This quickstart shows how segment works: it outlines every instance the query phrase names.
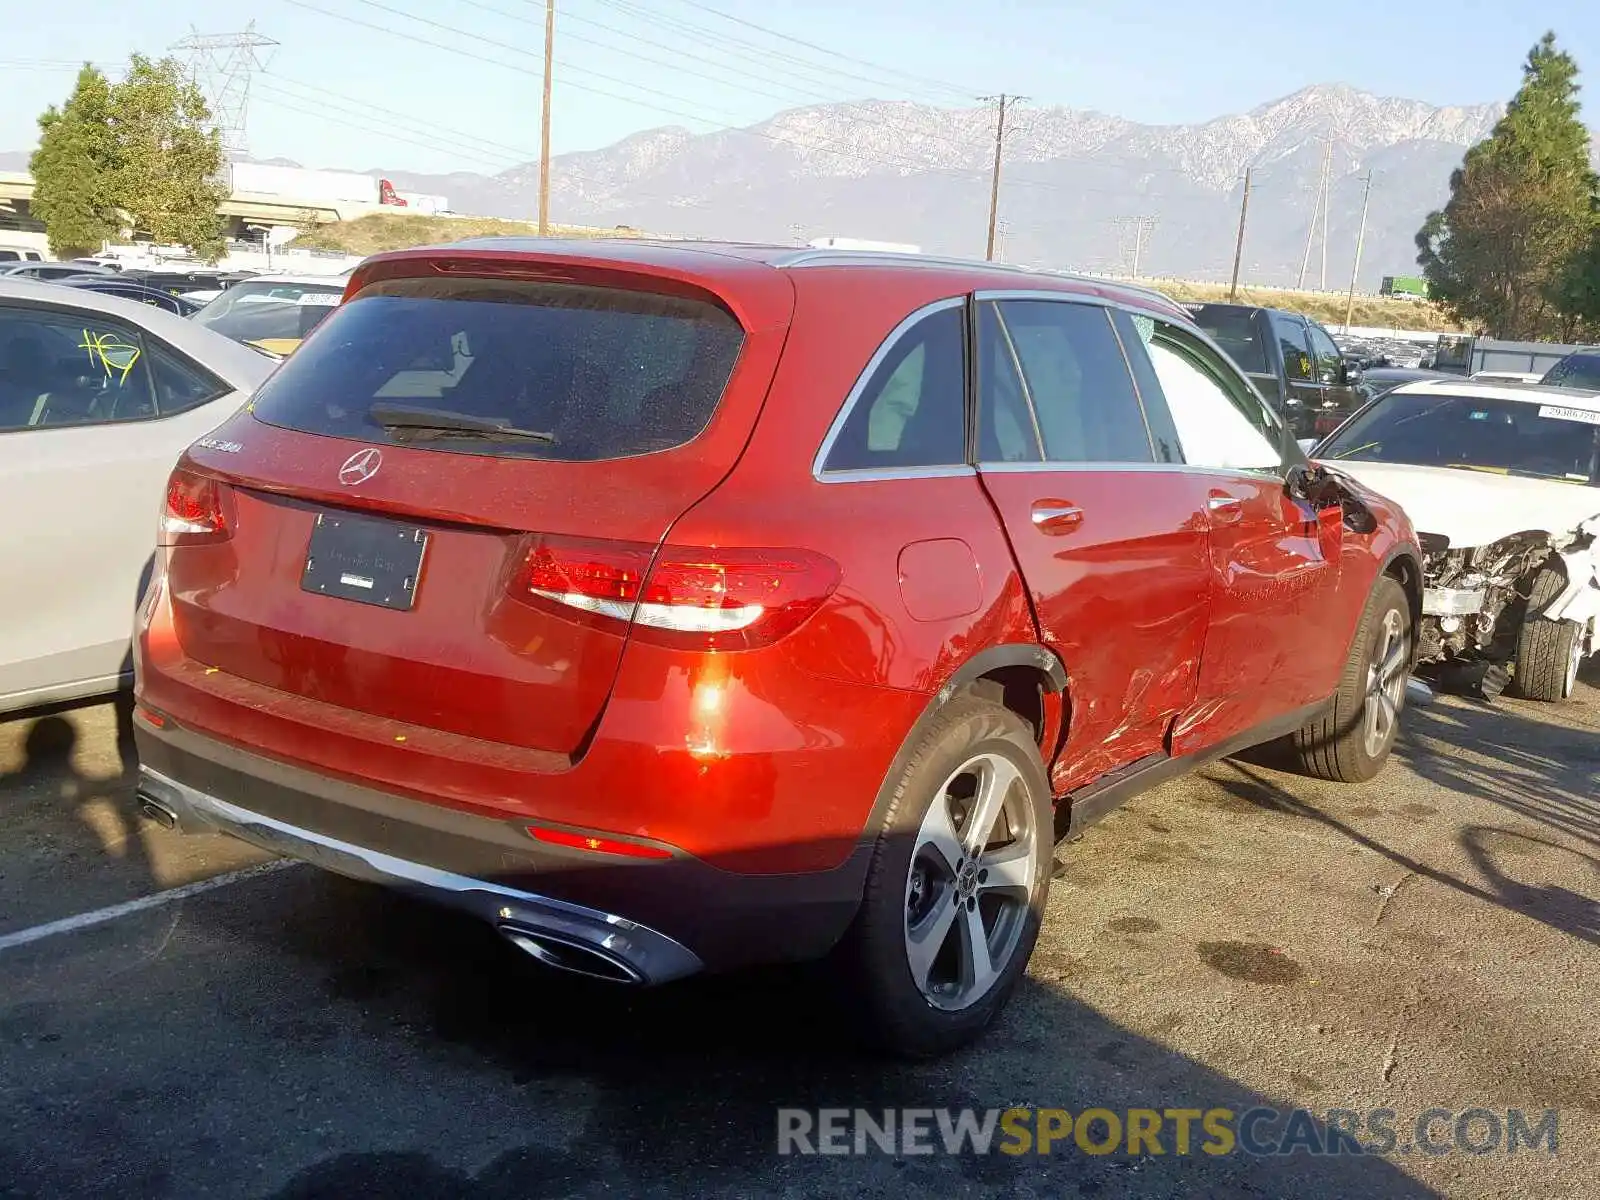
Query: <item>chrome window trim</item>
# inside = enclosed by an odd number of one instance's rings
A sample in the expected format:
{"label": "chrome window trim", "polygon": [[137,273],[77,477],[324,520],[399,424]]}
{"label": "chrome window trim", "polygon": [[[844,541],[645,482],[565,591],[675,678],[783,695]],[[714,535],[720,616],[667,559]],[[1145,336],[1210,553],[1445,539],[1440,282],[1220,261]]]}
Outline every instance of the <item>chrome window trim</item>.
{"label": "chrome window trim", "polygon": [[812,462],[812,478],[819,482],[847,482],[870,478],[904,478],[906,472],[941,471],[971,471],[970,465],[964,463],[898,468],[838,468],[830,470],[825,467],[828,456],[860,397],[872,380],[877,370],[902,338],[925,318],[947,309],[964,307],[967,302],[965,294],[933,301],[918,308],[909,314],[889,332],[857,377],[829,428]]}
{"label": "chrome window trim", "polygon": [[1247,477],[1282,483],[1282,476],[1276,469],[1211,467],[1184,463],[1133,463],[1110,461],[1106,462],[1017,463],[1003,462],[980,462],[977,469],[985,474],[1080,473],[1181,473],[1205,476],[1234,478]]}
{"label": "chrome window trim", "polygon": [[968,464],[894,468],[880,468],[842,469],[825,472],[814,477],[817,482],[828,484],[898,480],[970,477],[977,475],[977,468]]}

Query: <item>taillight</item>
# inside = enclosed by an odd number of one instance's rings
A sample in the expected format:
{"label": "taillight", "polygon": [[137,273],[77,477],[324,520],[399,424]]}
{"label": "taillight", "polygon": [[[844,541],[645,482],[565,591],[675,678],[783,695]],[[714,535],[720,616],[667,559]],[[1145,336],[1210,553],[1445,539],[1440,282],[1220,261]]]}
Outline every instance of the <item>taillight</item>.
{"label": "taillight", "polygon": [[824,602],[838,584],[840,571],[833,560],[806,550],[776,549],[663,547],[658,556],[649,544],[540,536],[532,539],[511,589],[515,597],[529,603],[546,602],[571,617],[606,626],[633,625],[634,635],[663,644],[695,649],[746,649],[772,643],[797,628]]}
{"label": "taillight", "polygon": [[226,485],[213,478],[179,467],[169,477],[158,533],[158,544],[164,546],[223,541],[231,537],[232,525]]}

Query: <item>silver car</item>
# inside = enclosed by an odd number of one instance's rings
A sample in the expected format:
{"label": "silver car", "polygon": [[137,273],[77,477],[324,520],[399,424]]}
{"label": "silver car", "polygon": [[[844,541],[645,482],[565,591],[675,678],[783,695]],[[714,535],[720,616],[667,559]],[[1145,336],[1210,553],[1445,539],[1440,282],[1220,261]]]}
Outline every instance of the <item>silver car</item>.
{"label": "silver car", "polygon": [[148,305],[46,283],[0,277],[0,513],[0,706],[0,712],[109,693],[131,680],[130,636],[137,601],[152,562],[158,510],[169,473],[181,452],[236,411],[275,368],[274,360],[208,329]]}

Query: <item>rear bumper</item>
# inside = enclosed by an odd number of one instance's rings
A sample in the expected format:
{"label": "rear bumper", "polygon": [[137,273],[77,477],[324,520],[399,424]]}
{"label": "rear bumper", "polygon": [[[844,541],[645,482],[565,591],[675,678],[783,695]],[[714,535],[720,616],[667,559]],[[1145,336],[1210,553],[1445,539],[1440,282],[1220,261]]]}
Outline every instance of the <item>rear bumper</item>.
{"label": "rear bumper", "polygon": [[465,876],[349,843],[247,810],[145,768],[140,773],[138,792],[142,803],[153,801],[171,810],[186,833],[204,826],[289,857],[297,858],[332,871],[429,898],[488,921],[511,938],[553,943],[546,953],[558,954],[560,949],[578,950],[613,968],[619,981],[648,984],[665,982],[697,973],[703,965],[696,955],[666,935],[613,914]]}
{"label": "rear bumper", "polygon": [[619,982],[664,983],[699,971],[821,957],[846,930],[859,904],[868,851],[864,845],[837,869],[784,875],[751,876],[725,871],[674,849],[663,859],[635,859],[536,843],[519,822],[472,814],[367,788],[262,757],[170,722],[160,729],[136,715],[140,800],[171,812],[182,832],[219,832],[341,874],[385,885],[475,915],[544,962],[594,973],[597,958]]}

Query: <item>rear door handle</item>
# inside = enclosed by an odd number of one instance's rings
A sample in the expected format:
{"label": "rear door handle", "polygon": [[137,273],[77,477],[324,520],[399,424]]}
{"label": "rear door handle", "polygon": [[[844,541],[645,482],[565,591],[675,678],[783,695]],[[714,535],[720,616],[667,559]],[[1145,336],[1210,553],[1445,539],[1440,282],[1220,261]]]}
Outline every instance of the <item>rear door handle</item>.
{"label": "rear door handle", "polygon": [[1034,502],[1031,511],[1031,521],[1042,533],[1053,535],[1065,534],[1074,530],[1083,522],[1083,512],[1081,508],[1066,501],[1047,499]]}
{"label": "rear door handle", "polygon": [[1243,509],[1242,502],[1239,498],[1222,493],[1213,493],[1208,497],[1207,506],[1213,524],[1233,524],[1242,518]]}

